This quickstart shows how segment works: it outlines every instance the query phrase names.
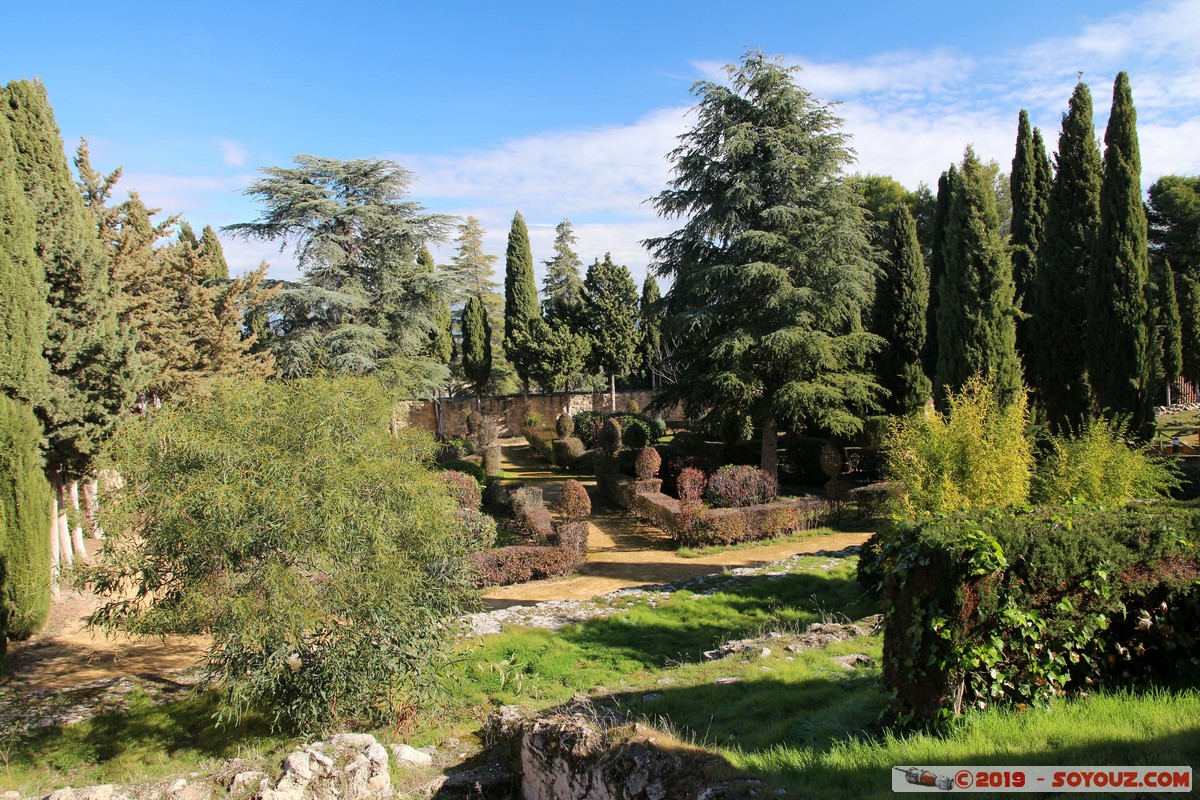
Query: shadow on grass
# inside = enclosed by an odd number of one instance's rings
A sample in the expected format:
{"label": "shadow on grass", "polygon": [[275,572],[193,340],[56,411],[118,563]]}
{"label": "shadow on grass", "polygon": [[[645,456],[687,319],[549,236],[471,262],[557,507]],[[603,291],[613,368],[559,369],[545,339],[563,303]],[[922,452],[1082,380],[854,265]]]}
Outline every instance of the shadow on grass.
{"label": "shadow on grass", "polygon": [[591,620],[562,630],[559,635],[565,640],[598,657],[619,653],[622,657],[650,668],[700,660],[703,652],[728,641],[761,634],[770,629],[796,629],[834,617],[856,619],[878,612],[877,604],[865,594],[854,578],[811,574],[788,575],[717,579],[707,585],[717,593],[712,596],[679,592],[650,610],[641,606],[607,619]]}

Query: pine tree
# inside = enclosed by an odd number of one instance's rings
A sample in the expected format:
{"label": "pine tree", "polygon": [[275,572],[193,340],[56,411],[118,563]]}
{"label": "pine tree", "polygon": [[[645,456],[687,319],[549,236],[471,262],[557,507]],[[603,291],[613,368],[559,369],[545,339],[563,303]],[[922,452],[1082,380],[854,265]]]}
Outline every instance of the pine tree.
{"label": "pine tree", "polygon": [[448,270],[454,276],[455,302],[464,302],[470,295],[483,299],[490,316],[499,314],[503,300],[497,291],[498,285],[493,278],[497,257],[484,252],[483,242],[485,232],[476,216],[468,216],[458,229],[458,236],[455,240],[457,249]]}
{"label": "pine tree", "polygon": [[1021,367],[1015,350],[1014,295],[1010,258],[1001,236],[999,216],[988,169],[968,146],[950,206],[943,249],[944,269],[939,289],[938,330],[939,351],[936,382],[939,405],[945,404],[950,392],[958,392],[977,374],[990,381],[1001,403],[1011,403],[1022,389]]}
{"label": "pine tree", "polygon": [[565,219],[556,226],[556,236],[554,244],[554,256],[544,263],[547,269],[543,282],[543,312],[548,320],[573,321],[582,300],[582,261],[573,248],[577,241],[569,219]]}
{"label": "pine tree", "polygon": [[880,385],[890,393],[884,407],[890,414],[905,415],[921,410],[931,395],[931,382],[924,372],[920,358],[925,342],[926,318],[929,288],[915,221],[906,206],[901,206],[892,217],[889,227],[888,258],[876,297],[876,332],[886,343],[877,358]]}
{"label": "pine tree", "polygon": [[522,384],[523,394],[528,395],[532,357],[527,346],[531,338],[533,320],[541,318],[533,267],[533,261],[527,225],[518,211],[514,216],[508,239],[506,256],[504,324],[504,352],[509,362],[514,366]]}
{"label": "pine tree", "polygon": [[1191,275],[1184,273],[1180,275],[1181,290],[1178,296],[1181,324],[1182,374],[1186,381],[1195,384],[1200,382],[1200,281]]}
{"label": "pine tree", "polygon": [[[935,204],[930,227],[929,290],[929,300],[926,319],[926,342],[922,355],[923,370],[927,376],[936,376],[938,355],[938,313],[940,306],[939,292],[944,269],[944,256],[945,230],[949,214],[950,204],[958,178],[958,170],[956,165],[951,165],[939,178]],[[936,391],[941,392],[941,387],[935,387]]]}
{"label": "pine tree", "polygon": [[1169,262],[1165,262],[1157,268],[1157,311],[1158,349],[1160,353],[1160,372],[1166,386],[1167,403],[1171,404],[1171,389],[1176,381],[1183,373],[1183,331],[1173,271]]}
{"label": "pine tree", "polygon": [[111,297],[104,254],[97,232],[74,182],[65,157],[62,140],[43,85],[26,81],[9,82],[3,96],[3,107],[9,121],[16,162],[35,221],[36,252],[45,267],[50,308],[46,351],[51,373],[48,394],[39,412],[46,426],[48,459],[53,473],[70,478],[85,475],[98,450],[134,397],[138,370],[133,338],[128,330],[119,325]]}
{"label": "pine tree", "polygon": [[1109,413],[1130,416],[1130,428],[1144,437],[1153,421],[1153,371],[1147,239],[1147,224],[1140,188],[1141,168],[1134,107],[1127,73],[1121,71],[1115,80],[1112,107],[1104,139],[1105,147],[1100,195],[1100,215],[1093,253],[1091,280],[1088,285],[1088,354],[1089,374],[1099,407]]}
{"label": "pine tree", "polygon": [[640,333],[639,356],[639,371],[644,384],[653,388],[657,383],[654,369],[659,358],[662,336],[662,329],[664,314],[663,304],[657,282],[652,274],[648,273],[644,279],[638,312]]}
{"label": "pine tree", "polygon": [[679,381],[660,395],[664,401],[681,400],[693,413],[709,408],[725,418],[751,418],[763,433],[762,469],[777,474],[777,427],[817,428],[839,435],[857,432],[880,391],[865,364],[878,339],[863,330],[861,314],[873,291],[873,253],[859,197],[847,185],[842,171],[852,159],[839,117],[794,82],[791,70],[759,52],[748,52],[740,64],[727,66],[728,86],[700,81],[692,90],[699,98],[695,124],[671,155],[676,173],[669,187],[652,201],[661,215],[685,217],[683,227],[671,235],[647,241],[660,276],[672,276],[665,333],[678,343]]}
{"label": "pine tree", "polygon": [[463,309],[461,322],[462,342],[462,363],[465,376],[474,386],[476,395],[481,397],[491,377],[492,357],[492,333],[485,306],[479,297],[472,296],[467,301]]}
{"label": "pine tree", "polygon": [[1092,269],[1092,250],[1099,219],[1101,161],[1093,125],[1093,107],[1089,87],[1080,81],[1074,89],[1067,112],[1063,115],[1053,180],[1041,239],[1031,311],[1038,356],[1033,360],[1030,381],[1049,424],[1057,434],[1081,430],[1091,411],[1091,392],[1087,368],[1087,289]]}
{"label": "pine tree", "polygon": [[1023,108],[1019,114],[1017,142],[1010,178],[1010,191],[1013,208],[1011,236],[1011,254],[1017,307],[1024,314],[1017,324],[1017,349],[1026,365],[1037,349],[1028,318],[1035,275],[1037,250],[1041,237],[1050,186],[1044,181],[1049,172],[1044,146],[1039,150],[1040,135],[1036,140],[1029,122],[1028,114]]}
{"label": "pine tree", "polygon": [[206,225],[199,240],[198,247],[201,259],[209,266],[208,279],[213,280],[228,280],[230,276],[229,267],[220,241],[215,231],[210,225]]}
{"label": "pine tree", "polygon": [[584,281],[584,293],[586,312],[590,325],[591,352],[588,365],[591,370],[609,376],[612,411],[616,411],[615,386],[616,380],[629,375],[636,366],[639,341],[637,288],[627,268],[614,262],[610,253],[606,253],[603,261],[597,260],[588,268]]}
{"label": "pine tree", "polygon": [[1170,261],[1177,274],[1200,274],[1200,176],[1164,175],[1150,186],[1148,207],[1147,211],[1151,257],[1154,262]]}

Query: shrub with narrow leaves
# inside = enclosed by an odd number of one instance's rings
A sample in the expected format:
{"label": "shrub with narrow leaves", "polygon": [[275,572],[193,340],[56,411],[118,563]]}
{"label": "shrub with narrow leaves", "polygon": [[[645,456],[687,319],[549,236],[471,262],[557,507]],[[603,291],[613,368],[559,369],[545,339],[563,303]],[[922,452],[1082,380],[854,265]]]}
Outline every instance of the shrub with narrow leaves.
{"label": "shrub with narrow leaves", "polygon": [[708,498],[712,505],[719,507],[738,508],[771,502],[778,496],[777,480],[764,470],[748,466],[732,465],[720,468],[710,479],[707,489]]}
{"label": "shrub with narrow leaves", "polygon": [[569,415],[564,413],[559,416],[556,421],[556,431],[560,439],[563,438],[571,437],[575,430],[575,420]]}
{"label": "shrub with narrow leaves", "polygon": [[653,447],[643,447],[640,451],[636,461],[635,468],[636,474],[639,479],[645,480],[657,477],[662,462],[658,451]]}
{"label": "shrub with narrow leaves", "polygon": [[599,435],[599,445],[609,457],[614,456],[621,447],[622,439],[622,426],[616,419],[610,418],[604,422]]}
{"label": "shrub with narrow leaves", "polygon": [[708,479],[704,471],[693,467],[685,467],[678,475],[676,482],[678,497],[681,501],[699,501],[703,496],[708,484]]}
{"label": "shrub with narrow leaves", "polygon": [[460,471],[449,470],[440,473],[440,477],[449,489],[451,494],[457,501],[460,507],[466,509],[477,509],[482,501],[482,490],[477,480],[472,476]]}
{"label": "shrub with narrow leaves", "polygon": [[578,480],[568,480],[563,485],[559,500],[559,512],[568,520],[582,520],[591,514],[591,501],[586,489]]}
{"label": "shrub with narrow leaves", "polygon": [[495,519],[475,508],[463,507],[455,513],[463,528],[463,532],[468,549],[474,553],[495,546],[497,527]]}

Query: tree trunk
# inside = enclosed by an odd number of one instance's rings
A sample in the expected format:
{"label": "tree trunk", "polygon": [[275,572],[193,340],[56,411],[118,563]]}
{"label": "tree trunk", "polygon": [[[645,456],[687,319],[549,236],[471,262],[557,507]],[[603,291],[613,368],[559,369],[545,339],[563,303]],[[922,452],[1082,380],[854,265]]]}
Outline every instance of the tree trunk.
{"label": "tree trunk", "polygon": [[52,493],[49,508],[49,523],[48,530],[50,541],[50,563],[51,593],[52,599],[57,600],[60,596],[59,581],[61,557],[60,549],[61,543],[58,534],[58,510],[57,493]]}
{"label": "tree trunk", "polygon": [[778,438],[774,418],[768,417],[762,422],[762,447],[761,468],[777,480],[778,476]]}
{"label": "tree trunk", "polygon": [[87,558],[87,553],[83,538],[82,518],[79,495],[78,481],[72,481],[69,487],[69,498],[71,506],[75,510],[76,524],[70,528],[73,546],[75,553],[81,558]]}
{"label": "tree trunk", "polygon": [[610,373],[610,411],[613,413],[617,412],[616,405],[615,373]]}
{"label": "tree trunk", "polygon": [[89,535],[96,540],[101,540],[105,539],[105,533],[99,523],[98,478],[94,477],[85,483],[83,489],[84,517],[88,524]]}

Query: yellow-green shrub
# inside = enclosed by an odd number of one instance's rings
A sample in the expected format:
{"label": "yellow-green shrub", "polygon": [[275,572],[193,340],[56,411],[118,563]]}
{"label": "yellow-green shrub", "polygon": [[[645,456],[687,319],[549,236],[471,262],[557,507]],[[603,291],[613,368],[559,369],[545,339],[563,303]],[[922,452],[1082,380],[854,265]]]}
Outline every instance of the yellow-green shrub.
{"label": "yellow-green shrub", "polygon": [[893,421],[887,468],[897,487],[892,500],[893,513],[906,517],[1024,503],[1028,497],[1033,463],[1032,448],[1027,435],[1028,417],[1026,397],[1022,392],[1007,406],[1001,404],[990,383],[978,377],[968,382],[960,392],[950,394],[948,414],[930,411]]}
{"label": "yellow-green shrub", "polygon": [[1034,489],[1035,498],[1039,503],[1058,504],[1071,500],[1109,506],[1122,505],[1135,498],[1142,499],[1164,496],[1179,482],[1174,472],[1164,460],[1152,456],[1143,448],[1130,446],[1125,425],[1102,418],[1089,421],[1074,437],[1055,437],[1037,470]]}

